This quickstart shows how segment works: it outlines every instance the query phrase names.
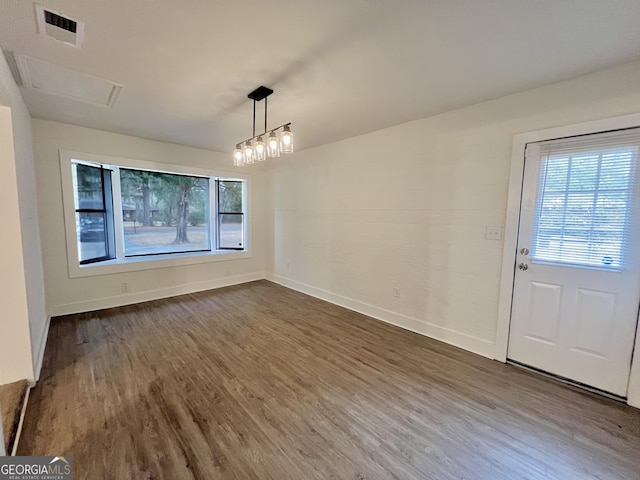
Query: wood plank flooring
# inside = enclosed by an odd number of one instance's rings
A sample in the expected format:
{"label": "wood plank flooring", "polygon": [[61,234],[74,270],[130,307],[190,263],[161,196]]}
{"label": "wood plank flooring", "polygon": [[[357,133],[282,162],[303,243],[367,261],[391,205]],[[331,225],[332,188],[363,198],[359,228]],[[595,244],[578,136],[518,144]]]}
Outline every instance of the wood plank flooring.
{"label": "wood plank flooring", "polygon": [[9,383],[11,384],[0,385],[0,415],[2,418],[2,428],[5,448],[7,453],[11,453],[16,435],[25,397],[28,387],[28,382],[25,380]]}
{"label": "wood plank flooring", "polygon": [[19,455],[72,455],[76,479],[499,479],[640,479],[640,411],[514,367],[492,361],[267,282],[260,282],[97,312],[53,319],[41,379],[31,396],[19,449]]}

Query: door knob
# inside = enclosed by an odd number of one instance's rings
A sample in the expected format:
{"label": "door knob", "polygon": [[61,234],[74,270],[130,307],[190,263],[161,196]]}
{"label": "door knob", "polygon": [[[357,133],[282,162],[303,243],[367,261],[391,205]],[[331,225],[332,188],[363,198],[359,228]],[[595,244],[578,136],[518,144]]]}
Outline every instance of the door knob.
{"label": "door knob", "polygon": [[518,266],[519,269],[523,271],[526,271],[528,268],[528,264],[524,263],[520,263]]}

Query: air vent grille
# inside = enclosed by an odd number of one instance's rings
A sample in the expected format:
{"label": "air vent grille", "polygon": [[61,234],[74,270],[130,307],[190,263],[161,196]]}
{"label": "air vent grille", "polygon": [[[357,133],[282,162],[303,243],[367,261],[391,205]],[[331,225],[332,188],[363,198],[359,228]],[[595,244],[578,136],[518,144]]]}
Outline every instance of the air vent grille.
{"label": "air vent grille", "polygon": [[47,10],[44,11],[45,19],[46,23],[57,27],[70,32],[76,33],[77,27],[77,22],[68,18],[63,17],[57,14]]}
{"label": "air vent grille", "polygon": [[38,26],[39,33],[56,40],[75,47],[81,47],[84,39],[84,22],[82,21],[60,13],[50,9],[46,9],[41,5],[35,4],[36,21]]}

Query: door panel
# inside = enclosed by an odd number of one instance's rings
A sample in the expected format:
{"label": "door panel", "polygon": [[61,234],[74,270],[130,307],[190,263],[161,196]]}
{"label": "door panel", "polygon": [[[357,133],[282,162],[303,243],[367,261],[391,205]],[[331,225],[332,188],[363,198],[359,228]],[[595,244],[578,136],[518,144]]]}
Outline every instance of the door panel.
{"label": "door panel", "polygon": [[614,328],[614,317],[617,294],[580,288],[578,290],[577,321],[575,341],[570,348],[576,351],[606,358],[607,347],[610,335]]}
{"label": "door panel", "polygon": [[544,342],[555,346],[557,340],[558,326],[560,315],[560,310],[562,295],[562,287],[559,285],[547,284],[539,282],[531,282],[530,287],[528,320],[528,331],[527,338]]}
{"label": "door panel", "polygon": [[636,216],[639,200],[637,176],[640,129],[636,129],[635,137],[624,131],[619,140],[615,134],[606,134],[601,148],[591,138],[580,144],[580,138],[555,154],[548,142],[527,145],[521,209],[508,353],[509,359],[621,396],[626,396],[640,300],[640,233]]}

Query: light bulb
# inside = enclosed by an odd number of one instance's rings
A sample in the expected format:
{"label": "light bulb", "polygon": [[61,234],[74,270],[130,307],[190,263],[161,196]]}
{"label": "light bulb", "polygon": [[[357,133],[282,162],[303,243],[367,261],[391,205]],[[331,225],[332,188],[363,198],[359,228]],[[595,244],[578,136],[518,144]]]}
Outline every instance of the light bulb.
{"label": "light bulb", "polygon": [[283,154],[288,154],[293,152],[293,135],[288,125],[283,127],[283,131],[281,135],[281,150]]}
{"label": "light bulb", "polygon": [[250,140],[245,143],[244,152],[243,150],[244,155],[244,159],[246,164],[253,164],[254,162],[254,151]]}
{"label": "light bulb", "polygon": [[235,149],[233,153],[234,165],[239,167],[244,165],[244,160],[243,153],[241,149],[239,144],[237,144]]}
{"label": "light bulb", "polygon": [[258,137],[255,144],[255,159],[258,161],[265,161],[266,159],[266,147],[264,142],[262,138],[262,136],[258,136]]}
{"label": "light bulb", "polygon": [[269,157],[275,158],[280,156],[280,142],[274,130],[270,134],[267,144],[267,149]]}

